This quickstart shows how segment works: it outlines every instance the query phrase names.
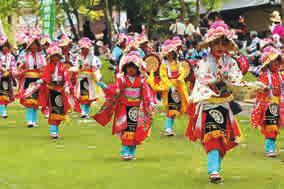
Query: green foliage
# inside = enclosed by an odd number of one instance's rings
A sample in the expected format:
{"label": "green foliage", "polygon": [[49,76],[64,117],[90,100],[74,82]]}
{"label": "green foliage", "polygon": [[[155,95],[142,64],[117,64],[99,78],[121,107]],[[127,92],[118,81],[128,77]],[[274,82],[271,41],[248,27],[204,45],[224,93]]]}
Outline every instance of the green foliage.
{"label": "green foliage", "polygon": [[217,12],[221,10],[222,6],[222,4],[228,2],[232,0],[201,0],[200,3],[201,1],[201,5],[207,9],[207,11],[211,12],[212,11],[217,11]]}
{"label": "green foliage", "polygon": [[66,12],[67,10],[73,13],[77,11],[79,14],[87,16],[89,19],[94,20],[100,19],[104,14],[102,10],[92,10],[92,8],[100,3],[100,0],[68,0],[65,5],[64,3],[57,5],[60,7]]}
{"label": "green foliage", "polygon": [[113,71],[112,71],[108,69],[111,65],[108,60],[103,60],[102,58],[101,62],[102,60],[102,64],[101,73],[103,77],[102,76],[102,81],[105,83],[109,84],[114,82],[114,75]]}

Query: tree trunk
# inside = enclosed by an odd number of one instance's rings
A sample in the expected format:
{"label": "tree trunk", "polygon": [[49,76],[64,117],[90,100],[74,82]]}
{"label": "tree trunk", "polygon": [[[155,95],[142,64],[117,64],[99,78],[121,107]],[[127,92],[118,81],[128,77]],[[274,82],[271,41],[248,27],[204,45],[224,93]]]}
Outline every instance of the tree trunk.
{"label": "tree trunk", "polygon": [[80,18],[77,10],[75,8],[74,12],[75,18],[76,16],[77,24],[77,30],[79,34],[80,32]]}
{"label": "tree trunk", "polygon": [[187,7],[186,6],[184,0],[179,0],[181,8],[181,14],[182,20],[183,20],[188,17]]}
{"label": "tree trunk", "polygon": [[112,19],[109,12],[110,9],[108,0],[104,0],[104,12],[106,20],[107,27],[108,31],[108,37],[110,41],[112,38],[112,32],[114,31],[112,25]]}
{"label": "tree trunk", "polygon": [[73,33],[75,41],[77,41],[79,39],[78,36],[77,32],[72,19],[70,9],[69,11],[68,3],[67,5],[66,0],[63,0],[63,8],[66,14],[71,27],[71,32]]}
{"label": "tree trunk", "polygon": [[195,23],[196,21],[195,26],[197,26],[198,28],[200,21],[200,0],[196,0],[196,19]]}

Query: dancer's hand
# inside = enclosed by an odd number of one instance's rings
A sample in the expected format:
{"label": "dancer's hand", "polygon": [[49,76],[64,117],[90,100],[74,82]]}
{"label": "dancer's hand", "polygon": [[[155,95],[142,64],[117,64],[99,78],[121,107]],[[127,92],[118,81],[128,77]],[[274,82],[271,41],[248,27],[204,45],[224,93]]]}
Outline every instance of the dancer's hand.
{"label": "dancer's hand", "polygon": [[66,94],[70,94],[70,88],[69,87],[65,87],[65,92]]}

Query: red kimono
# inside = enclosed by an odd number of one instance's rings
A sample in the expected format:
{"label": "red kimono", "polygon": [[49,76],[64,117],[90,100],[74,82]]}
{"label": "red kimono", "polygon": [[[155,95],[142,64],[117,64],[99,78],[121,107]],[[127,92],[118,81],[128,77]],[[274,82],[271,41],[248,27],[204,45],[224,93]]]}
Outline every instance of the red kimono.
{"label": "red kimono", "polygon": [[65,64],[61,62],[57,63],[49,63],[45,68],[43,74],[41,78],[44,82],[40,90],[39,97],[39,102],[42,107],[43,112],[48,108],[49,112],[49,116],[48,123],[50,124],[59,126],[61,121],[65,120],[67,112],[70,108],[69,99],[70,97],[65,93],[67,86],[71,92],[72,87],[71,82],[68,76],[68,70]]}
{"label": "red kimono", "polygon": [[278,70],[267,70],[259,77],[259,81],[268,86],[269,89],[262,90],[257,93],[256,106],[252,112],[251,117],[251,122],[253,127],[260,127],[261,131],[265,138],[276,139],[279,132],[280,122],[280,104],[284,102],[281,101],[281,81],[284,82],[284,74],[279,73]]}
{"label": "red kimono", "polygon": [[104,90],[106,96],[106,100],[101,110],[93,117],[97,122],[104,126],[111,121],[112,116],[114,113],[114,120],[112,133],[120,136],[123,145],[138,145],[149,135],[152,120],[151,113],[151,108],[150,104],[151,100],[151,92],[149,87],[145,80],[141,77],[135,77],[133,84],[127,76],[122,76],[116,80],[116,83],[108,86],[108,88]]}

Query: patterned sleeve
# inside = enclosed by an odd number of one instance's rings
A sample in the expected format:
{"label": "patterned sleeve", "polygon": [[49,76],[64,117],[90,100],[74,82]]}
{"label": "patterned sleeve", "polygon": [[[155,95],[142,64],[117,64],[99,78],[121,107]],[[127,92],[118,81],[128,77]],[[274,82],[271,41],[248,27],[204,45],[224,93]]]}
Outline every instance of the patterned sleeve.
{"label": "patterned sleeve", "polygon": [[244,86],[245,82],[243,81],[242,80],[243,76],[241,71],[237,63],[234,59],[231,58],[227,61],[230,62],[226,64],[224,70],[223,74],[224,72],[225,79],[227,83],[227,84],[232,85],[240,86]]}
{"label": "patterned sleeve", "polygon": [[196,78],[200,83],[205,85],[209,84],[214,83],[216,82],[217,78],[215,73],[211,71],[210,66],[211,66],[210,63],[207,62],[202,60],[198,64],[198,66],[196,70]]}

